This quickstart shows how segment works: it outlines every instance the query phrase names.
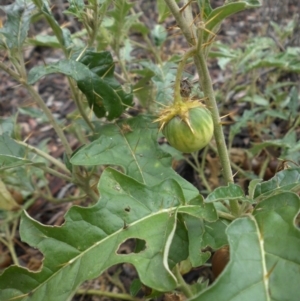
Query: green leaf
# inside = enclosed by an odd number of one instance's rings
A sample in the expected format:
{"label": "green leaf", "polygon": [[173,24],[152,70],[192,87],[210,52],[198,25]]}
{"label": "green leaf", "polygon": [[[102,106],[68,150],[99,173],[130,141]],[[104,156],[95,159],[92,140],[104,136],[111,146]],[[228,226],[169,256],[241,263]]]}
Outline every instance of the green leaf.
{"label": "green leaf", "polygon": [[298,115],[298,110],[300,106],[299,96],[298,89],[295,87],[297,86],[293,86],[291,90],[290,89],[289,98],[288,104],[289,112],[293,118],[296,118]]}
{"label": "green leaf", "polygon": [[220,219],[217,220],[212,222],[210,221],[205,221],[204,223],[205,231],[203,237],[203,248],[209,246],[214,249],[218,249],[222,247],[223,246],[228,244],[228,241],[227,236],[225,232],[227,228],[229,223],[227,221]]}
{"label": "green leaf", "polygon": [[269,106],[269,102],[266,98],[256,94],[255,94],[251,96],[245,96],[242,100],[246,102],[251,102],[257,105],[264,106],[266,107]]}
{"label": "green leaf", "polygon": [[279,172],[271,179],[267,181],[260,183],[256,185],[254,193],[254,197],[257,201],[270,195],[276,194],[283,191],[292,191],[299,192],[300,190],[300,168],[290,168],[292,169],[287,169]]}
{"label": "green leaf", "polygon": [[202,16],[203,20],[207,20],[207,17],[211,14],[213,10],[210,3],[210,0],[197,0],[201,13],[201,18]]}
{"label": "green leaf", "polygon": [[234,184],[230,183],[228,186],[220,187],[216,188],[213,192],[209,194],[205,200],[206,203],[229,200],[236,200],[245,199],[245,196],[243,191],[239,185]]}
{"label": "green leaf", "polygon": [[178,209],[178,213],[185,213],[182,216],[185,226],[187,230],[188,242],[188,247],[189,261],[192,266],[196,267],[204,264],[210,256],[210,252],[202,252],[202,249],[208,246],[207,241],[204,237],[207,233],[206,234],[207,227],[206,223],[215,222],[218,218],[216,210],[213,204],[205,204],[202,196],[198,196],[189,202],[189,205]]}
{"label": "green leaf", "polygon": [[[88,52],[86,56],[82,59],[83,63],[72,60],[61,60],[56,63],[50,64],[46,66],[38,66],[31,69],[28,75],[28,81],[31,85],[47,74],[58,73],[64,74],[75,79],[79,88],[86,96],[90,107],[94,110],[95,115],[100,118],[105,116],[110,120],[119,117],[127,106],[132,104],[132,97],[131,93],[125,94],[112,76],[115,67],[110,62],[111,57],[108,52],[100,53],[94,53]],[[84,64],[91,64],[91,70]],[[108,75],[104,75],[104,71],[108,71]],[[98,74],[102,75],[101,78]]]}
{"label": "green leaf", "polygon": [[[32,272],[20,267],[12,267],[4,271],[0,278],[0,300],[7,300],[11,298],[34,301],[47,300],[66,301],[83,281],[95,278],[112,265],[124,262],[132,263],[137,270],[142,283],[159,291],[166,291],[173,290],[177,285],[176,281],[168,266],[168,258],[171,244],[174,238],[176,229],[177,211],[182,207],[182,191],[178,183],[171,179],[152,187],[148,187],[113,169],[108,168],[103,171],[98,187],[101,194],[101,200],[95,205],[88,208],[72,207],[66,215],[64,225],[60,227],[45,226],[34,220],[24,213],[21,220],[20,233],[23,241],[40,250],[44,255],[43,268],[38,272]],[[145,240],[145,249],[137,253],[123,254],[118,254],[119,246],[129,239]]]}
{"label": "green leaf", "polygon": [[193,216],[189,215],[184,215],[184,219],[186,226],[189,239],[189,244],[188,242],[189,250],[189,258],[192,265],[192,267],[197,267],[202,265],[208,260],[210,256],[210,252],[201,252],[201,250],[205,247],[203,244],[203,235],[205,230],[204,225],[204,221]]}
{"label": "green leaf", "polygon": [[11,136],[14,132],[15,125],[16,121],[16,116],[9,116],[11,117],[1,118],[0,119],[0,135],[7,134],[9,136]]}
{"label": "green leaf", "polygon": [[300,73],[300,64],[299,59],[300,51],[300,47],[288,47],[286,51],[282,53],[276,55],[270,56],[270,55],[260,60],[255,61],[253,64],[249,64],[247,71],[249,71],[258,68],[272,68],[274,67],[287,71]]}
{"label": "green leaf", "polygon": [[299,210],[300,204],[299,198],[296,194],[289,192],[284,192],[266,199],[255,208],[254,215],[238,219],[234,221],[229,225],[227,230],[228,240],[230,247],[230,261],[223,272],[218,278],[213,285],[206,290],[190,300],[209,301],[224,301],[257,300],[264,301],[275,300],[298,301],[298,297],[300,278],[299,270],[300,266],[300,259],[299,255],[300,243],[300,230],[296,229],[293,221]]}
{"label": "green leaf", "polygon": [[64,11],[64,14],[68,14],[72,15],[76,17],[81,21],[82,20],[82,16],[84,9],[85,5],[83,0],[68,0],[69,4],[68,10]]}
{"label": "green leaf", "polygon": [[251,110],[246,110],[244,111],[242,116],[238,118],[238,119],[234,121],[236,122],[230,127],[229,142],[231,146],[234,137],[241,132],[241,128],[247,127],[249,120],[253,119],[258,110],[258,108],[255,108]]}
{"label": "green leaf", "polygon": [[27,159],[26,158],[28,152],[26,148],[16,142],[6,134],[0,136],[0,164],[2,168],[5,167],[12,167],[25,164],[31,163],[31,161]]}
{"label": "green leaf", "polygon": [[281,192],[264,200],[256,206],[253,214],[257,222],[260,231],[261,243],[263,245],[265,260],[268,284],[269,289],[269,293],[273,300],[283,300],[294,301],[298,300],[298,296],[300,279],[300,272],[299,274],[300,264],[299,252],[300,246],[300,229],[295,227],[294,220],[299,212],[300,204],[299,196],[291,192]]}
{"label": "green leaf", "polygon": [[7,20],[2,28],[0,28],[0,46],[11,49],[17,48],[21,48],[25,39],[26,39],[29,28],[31,16],[34,6],[31,0],[16,0],[13,4],[4,6],[5,5],[1,5],[0,7],[7,15]]}
{"label": "green leaf", "polygon": [[273,140],[266,141],[259,143],[252,143],[253,146],[251,147],[250,152],[254,155],[259,153],[260,151],[269,147],[282,148],[290,148],[291,146],[290,144],[286,143],[281,139],[275,139]]}
{"label": "green leaf", "polygon": [[207,301],[208,300],[221,301],[242,300],[267,300],[264,286],[263,259],[260,247],[258,231],[257,226],[253,218],[247,217],[245,218],[237,219],[228,227],[227,232],[230,249],[230,261],[225,269],[212,286],[211,285],[208,289],[191,300]]}
{"label": "green leaf", "polygon": [[130,16],[130,10],[134,4],[130,3],[125,0],[114,1],[114,6],[113,10],[109,11],[108,15],[113,18],[113,24],[108,27],[112,35],[113,40],[112,45],[117,52],[125,37],[128,36],[129,31],[132,26],[140,23],[138,19],[142,13],[138,13]]}
{"label": "green leaf", "polygon": [[165,62],[161,65],[157,65],[149,61],[143,61],[139,63],[144,67],[142,68],[146,68],[154,74],[151,80],[154,84],[156,89],[156,94],[155,98],[156,102],[164,105],[169,104],[173,99],[173,91],[172,87],[175,80],[176,70],[177,67],[175,63],[171,62]]}
{"label": "green leaf", "polygon": [[34,3],[38,8],[41,14],[44,16],[51,28],[54,32],[54,34],[58,40],[58,41],[61,46],[62,47],[66,49],[68,48],[70,49],[72,45],[72,39],[71,41],[70,31],[66,28],[62,29],[57,21],[53,15],[50,7],[48,1],[42,0],[32,0]]}
{"label": "green leaf", "polygon": [[261,4],[259,0],[250,0],[248,1],[237,1],[239,2],[231,1],[227,1],[227,3],[222,6],[218,7],[212,11],[211,12],[207,18],[206,22],[205,23],[205,28],[208,30],[204,30],[203,36],[203,40],[204,42],[208,42],[209,38],[212,36],[210,32],[216,32],[218,28],[223,20],[231,15],[243,10],[250,8],[253,8],[261,6]]}
{"label": "green leaf", "polygon": [[168,6],[167,6],[165,1],[163,0],[157,0],[157,4],[158,18],[158,23],[161,23],[169,16],[170,12]]}
{"label": "green leaf", "polygon": [[151,36],[154,41],[155,46],[160,47],[166,40],[168,35],[166,30],[165,27],[157,23],[151,31]]}
{"label": "green leaf", "polygon": [[142,288],[142,284],[140,280],[138,279],[134,279],[131,284],[130,287],[130,295],[135,297]]}
{"label": "green leaf", "polygon": [[[125,93],[121,86],[114,76],[115,64],[111,54],[109,51],[96,52],[89,50],[87,50],[80,60],[80,62],[87,66],[90,70],[101,78],[109,87],[113,89],[117,96],[120,100],[123,106],[123,110],[128,107],[133,105],[133,98],[132,93]],[[98,94],[101,95],[103,94]],[[113,105],[112,108],[113,110]]]}
{"label": "green leaf", "polygon": [[3,210],[7,211],[14,210],[18,209],[19,207],[18,203],[15,200],[7,188],[5,184],[5,183],[0,180],[0,211]]}
{"label": "green leaf", "polygon": [[32,38],[27,39],[27,41],[25,41],[31,45],[36,46],[51,47],[56,48],[60,48],[61,46],[59,43],[58,39],[54,36],[46,35],[36,35],[34,39]]}
{"label": "green leaf", "polygon": [[248,191],[250,199],[253,199],[254,197],[255,190],[257,185],[263,181],[264,180],[257,178],[259,179],[252,179],[249,184]]}
{"label": "green leaf", "polygon": [[[170,243],[171,243],[168,256],[168,266],[172,269],[178,263],[184,260],[188,257],[189,253],[188,246],[188,234],[184,220],[183,220],[180,215],[178,219],[177,217],[176,230],[170,239]],[[177,216],[178,211],[179,213],[180,208],[176,211],[176,218]]]}
{"label": "green leaf", "polygon": [[157,142],[157,124],[154,124],[152,118],[140,116],[104,126],[100,128],[100,137],[88,145],[80,149],[71,159],[71,163],[75,165],[83,165],[87,166],[100,165],[106,165],[108,164],[122,167],[124,173],[140,182],[150,186],[158,183],[167,178],[174,178],[182,187],[186,200],[189,200],[198,195],[197,189],[178,175],[171,167],[171,157],[161,150]]}

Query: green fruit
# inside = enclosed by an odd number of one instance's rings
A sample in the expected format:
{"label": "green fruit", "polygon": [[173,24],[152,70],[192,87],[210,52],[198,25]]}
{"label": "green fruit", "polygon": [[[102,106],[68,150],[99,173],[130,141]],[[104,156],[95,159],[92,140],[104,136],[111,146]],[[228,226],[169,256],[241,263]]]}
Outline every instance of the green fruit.
{"label": "green fruit", "polygon": [[201,149],[207,145],[210,141],[213,135],[213,130],[214,130],[212,117],[210,111],[203,106],[196,107],[190,108],[185,112],[184,116],[177,115],[173,117],[167,122],[163,126],[162,131],[171,146],[182,152],[188,153],[196,151]]}

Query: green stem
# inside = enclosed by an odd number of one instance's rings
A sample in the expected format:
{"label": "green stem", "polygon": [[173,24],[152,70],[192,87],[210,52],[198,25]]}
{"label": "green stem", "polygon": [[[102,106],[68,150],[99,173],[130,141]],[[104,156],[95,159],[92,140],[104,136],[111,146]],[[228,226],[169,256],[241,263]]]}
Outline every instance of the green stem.
{"label": "green stem", "polygon": [[189,24],[182,14],[175,0],[165,0],[166,5],[168,6],[173,16],[174,16],[178,26],[180,27],[186,39],[189,43],[191,45],[196,45],[196,41],[192,31],[190,27],[191,24]]}
{"label": "green stem", "polygon": [[73,174],[75,178],[74,183],[79,185],[83,190],[95,203],[99,200],[99,196],[90,186],[90,175],[87,175],[83,176],[80,174],[80,170],[78,166],[73,166],[78,168],[73,172]]}
{"label": "green stem", "polygon": [[17,81],[20,82],[20,75],[16,72],[4,64],[5,63],[0,62],[0,69],[4,70],[7,73],[13,78]]}
{"label": "green stem", "polygon": [[[194,55],[194,59],[197,70],[199,77],[200,84],[206,97],[206,103],[211,112],[214,125],[214,134],[221,163],[223,176],[226,182],[229,183],[233,182],[233,177],[231,169],[229,157],[220,119],[218,108],[215,97],[211,79],[206,62],[205,56],[204,52],[202,48],[202,43],[203,28],[198,28],[198,42],[196,46],[201,51],[197,51]],[[195,40],[193,34],[190,29],[189,25],[182,15],[177,4],[175,0],[164,0],[175,18],[177,24],[181,29],[184,35],[187,40],[191,45],[195,45]],[[230,205],[231,211],[234,216],[238,216],[239,212],[239,203],[235,200],[231,200]]]}
{"label": "green stem", "polygon": [[[33,1],[40,11],[44,16],[56,37],[66,58],[70,57],[69,56],[69,50],[65,47],[65,43],[62,30],[60,26],[55,20],[53,16],[48,14],[44,9],[43,11],[43,2],[40,0],[33,0]],[[73,80],[68,77],[69,84],[71,92],[72,97],[74,100],[78,110],[85,121],[91,130],[94,132],[94,126],[92,125],[85,112],[81,105],[80,101],[78,99],[78,91],[76,91],[76,87]]]}
{"label": "green stem", "polygon": [[65,172],[69,175],[71,174],[69,170],[67,168],[63,163],[56,159],[52,156],[39,149],[24,142],[15,140],[17,143],[22,145],[29,149],[32,152],[42,157],[50,162],[54,165],[59,168]]}
{"label": "green stem", "polygon": [[48,173],[53,175],[54,176],[62,179],[68,182],[72,182],[73,181],[72,177],[70,177],[59,172],[49,167],[45,166],[37,166],[41,169]]}
{"label": "green stem", "polygon": [[5,226],[6,235],[7,239],[7,242],[5,243],[10,252],[11,255],[14,263],[15,265],[19,265],[19,263],[17,255],[15,251],[14,244],[13,245],[13,240],[15,236],[16,230],[18,224],[18,220],[14,220],[13,223],[11,232],[7,223]]}
{"label": "green stem", "polygon": [[185,281],[182,276],[180,272],[178,264],[177,264],[174,269],[174,273],[176,278],[178,282],[178,287],[184,294],[187,298],[192,298],[194,296],[189,286]]}
{"label": "green stem", "polygon": [[[215,97],[214,92],[212,85],[211,79],[203,52],[199,51],[195,57],[195,61],[197,70],[200,76],[200,83],[202,87],[204,93],[207,99],[206,100],[207,106],[211,112],[214,125],[214,135],[221,164],[222,168],[222,173],[226,183],[230,183],[234,182],[229,157],[220,118],[218,108]],[[233,215],[238,216],[239,212],[239,205],[237,200],[231,200],[230,205],[231,211]]]}
{"label": "green stem", "polygon": [[145,36],[144,34],[144,39],[146,42],[150,50],[153,54],[158,64],[162,65],[163,63],[161,57],[160,57],[158,49],[155,47],[153,45],[151,41],[146,34]]}
{"label": "green stem", "polygon": [[61,127],[57,123],[54,118],[51,112],[44,102],[43,100],[33,87],[25,82],[21,83],[24,85],[29,92],[35,101],[40,107],[43,111],[60,139],[65,149],[66,153],[66,154],[70,159],[72,152],[72,150],[67,140]]}
{"label": "green stem", "polygon": [[47,22],[51,28],[57,39],[59,43],[60,44],[65,56],[68,57],[68,51],[65,44],[65,40],[63,34],[63,32],[60,26],[51,14],[51,12],[48,12],[46,7],[43,5],[45,5],[42,0],[33,0],[33,2],[37,8],[38,8],[40,13],[44,16]]}
{"label": "green stem", "polygon": [[103,296],[107,297],[111,299],[118,299],[132,301],[136,301],[140,300],[129,295],[130,294],[115,293],[93,289],[78,289],[76,292],[76,294],[83,295],[88,295]]}
{"label": "green stem", "polygon": [[74,82],[74,80],[68,77],[68,80],[71,92],[72,98],[73,99],[80,114],[86,123],[93,133],[95,132],[95,129],[93,125],[86,114],[86,113],[82,105],[82,102],[80,98],[80,93]]}
{"label": "green stem", "polygon": [[232,221],[233,220],[236,218],[232,215],[228,213],[220,211],[217,211],[218,216],[221,218]]}
{"label": "green stem", "polygon": [[178,104],[178,103],[182,102],[182,98],[180,92],[180,84],[182,76],[187,60],[194,55],[196,50],[195,48],[191,48],[185,53],[178,65],[177,70],[174,87],[174,104]]}
{"label": "green stem", "polygon": [[44,200],[45,199],[50,202],[57,204],[72,202],[82,200],[88,197],[88,195],[87,194],[76,196],[71,196],[63,198],[57,198],[49,196],[45,194],[41,194],[41,196]]}
{"label": "green stem", "polygon": [[209,193],[212,191],[212,190],[209,184],[206,179],[205,174],[204,176],[205,160],[207,155],[208,149],[208,147],[205,147],[202,155],[202,159],[201,166],[198,159],[198,153],[191,153],[191,154],[195,161],[197,166],[197,169],[199,176],[203,182],[203,184],[206,188]]}

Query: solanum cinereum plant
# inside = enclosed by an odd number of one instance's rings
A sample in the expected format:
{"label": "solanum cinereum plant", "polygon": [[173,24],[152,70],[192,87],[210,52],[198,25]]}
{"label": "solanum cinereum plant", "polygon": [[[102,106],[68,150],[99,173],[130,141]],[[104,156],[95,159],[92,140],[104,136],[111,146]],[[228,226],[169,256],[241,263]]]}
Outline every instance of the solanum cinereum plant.
{"label": "solanum cinereum plant", "polygon": [[[23,208],[15,208],[20,216],[20,236],[22,240],[43,253],[44,259],[40,271],[33,272],[17,264],[6,269],[0,276],[0,300],[50,300],[63,301],[70,300],[83,282],[97,277],[111,266],[126,262],[132,264],[136,269],[139,277],[131,289],[133,295],[143,284],[151,289],[153,298],[166,292],[180,294],[191,300],[257,300],[261,301],[278,300],[298,301],[299,297],[300,269],[300,233],[294,221],[300,209],[299,190],[300,169],[289,167],[279,172],[266,183],[259,179],[252,180],[246,193],[234,182],[217,106],[206,62],[211,44],[221,23],[227,16],[245,9],[260,6],[257,0],[239,1],[228,1],[222,6],[212,9],[208,0],[197,0],[203,20],[194,26],[192,12],[187,0],[184,9],[180,8],[175,0],[165,0],[166,8],[171,12],[191,48],[180,64],[174,89],[174,103],[159,116],[140,115],[136,117],[118,119],[121,114],[132,101],[132,94],[125,92],[114,78],[114,64],[109,52],[92,49],[92,43],[82,48],[79,56],[75,57],[68,46],[72,43],[71,36],[56,23],[46,0],[20,0],[8,7],[0,6],[7,13],[7,21],[0,30],[1,47],[6,53],[11,65],[0,61],[0,67],[27,89],[33,99],[45,113],[66,150],[65,164],[32,146],[13,138],[12,132],[6,131],[0,136],[1,164],[6,168],[39,168],[74,183],[96,203],[90,207],[73,206],[66,214],[64,224],[59,227],[46,226],[33,219]],[[70,79],[70,86],[79,112],[93,134],[91,141],[73,153],[63,132],[33,87],[40,78],[51,73],[63,73]],[[223,173],[224,185],[216,188],[205,199],[195,187],[177,174],[172,168],[172,157],[162,150],[157,140],[159,126],[155,119],[159,120],[161,129],[171,144],[186,153],[203,147],[211,140],[212,130]],[[58,62],[32,68],[27,75],[21,50],[27,36],[33,10],[45,17],[57,40],[55,45],[63,50],[65,59]],[[96,41],[92,26],[100,26],[101,22],[85,22],[85,17],[92,13],[95,21],[107,14],[115,21],[109,29],[129,28],[127,16],[132,5],[124,0],[112,3],[108,1],[89,1],[88,7],[81,1],[69,1],[70,8],[69,12],[82,21],[90,37]],[[206,104],[178,98],[181,72],[187,57],[194,59]],[[212,285],[200,279],[192,283],[185,283],[183,274],[210,263],[211,250],[227,250],[226,266]],[[83,93],[97,117],[107,117],[108,123],[88,119],[80,98]],[[133,253],[121,254],[117,251],[128,239],[137,241],[137,248]],[[101,174],[97,187],[98,194],[90,187],[92,176],[99,166],[108,166]],[[27,153],[38,155],[51,162],[51,167],[40,161]],[[183,140],[192,136],[197,139],[190,144]],[[137,300],[132,295],[121,295],[128,300]],[[16,211],[5,213],[11,217]]]}

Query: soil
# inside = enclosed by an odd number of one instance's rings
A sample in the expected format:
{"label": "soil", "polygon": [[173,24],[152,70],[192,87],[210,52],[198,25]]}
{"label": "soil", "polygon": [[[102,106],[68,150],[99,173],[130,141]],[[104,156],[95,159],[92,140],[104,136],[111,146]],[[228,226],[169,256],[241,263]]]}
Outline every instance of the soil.
{"label": "soil", "polygon": [[[240,47],[247,38],[259,35],[274,37],[274,33],[270,25],[271,21],[277,22],[281,27],[293,18],[298,18],[298,27],[295,31],[293,38],[289,40],[289,45],[300,46],[300,29],[299,24],[300,0],[287,1],[265,0],[262,8],[239,13],[226,20],[219,31],[218,39],[234,48]],[[0,119],[15,115],[21,109],[25,109],[17,115],[17,120],[20,127],[20,134],[29,144],[47,148],[50,154],[57,158],[62,158],[64,151],[53,129],[42,118],[38,119],[27,113],[29,109],[33,109],[40,115],[40,110],[35,106],[26,90],[20,86],[2,70],[0,70]],[[35,87],[55,117],[59,120],[64,119],[75,109],[68,86],[68,80],[62,75],[54,74],[46,77],[36,83]],[[132,280],[137,277],[134,267],[128,264],[114,266],[98,278],[87,282],[82,285],[83,290],[93,289],[110,292],[128,293]],[[49,201],[40,196],[28,209],[30,216],[44,224],[60,226],[64,221],[64,215],[73,204]],[[254,136],[245,128],[234,140],[235,153],[231,155],[237,164],[247,169],[251,169],[258,173],[261,165],[265,158],[263,155],[250,164],[245,156],[243,149],[247,149]],[[63,56],[59,50],[42,47],[31,47],[26,48],[24,52],[28,71],[34,66],[61,59]],[[42,255],[38,250],[34,250],[21,241],[17,231],[14,241],[16,252],[21,265],[33,270],[38,270],[41,265]],[[144,11],[140,20],[152,29],[157,22],[156,1],[152,1],[134,0],[136,11]],[[65,196],[74,195],[78,192],[77,188],[57,178],[47,175],[47,179],[52,196],[58,200]],[[183,53],[188,47],[180,35],[171,29],[175,24],[173,18],[168,18],[163,25],[169,29],[169,35],[173,37],[166,45],[166,53]],[[54,3],[52,9],[59,24],[63,24],[69,28],[72,33],[78,31],[80,25],[72,18],[61,13],[67,6],[64,0],[51,1]],[[220,170],[218,164],[218,158],[212,154],[207,154],[207,173],[209,181],[212,187],[219,186]],[[177,171],[201,190],[203,188],[198,177],[187,163],[180,162],[174,162]],[[210,267],[200,267],[185,275],[186,281],[191,283],[202,277],[212,282],[214,278]],[[0,243],[0,271],[13,262],[5,246]],[[221,86],[220,69],[215,60],[210,61],[210,71],[216,86]],[[83,293],[75,296],[72,300],[83,301],[113,300],[108,297],[91,295]],[[39,21],[30,27],[30,35],[33,36],[41,32],[47,32],[48,28],[44,21]],[[279,163],[275,160],[276,152],[265,177],[270,178],[277,169]],[[134,242],[130,241],[120,247],[119,253],[131,253],[134,247]],[[74,150],[81,145],[74,134],[69,134],[68,138]],[[180,297],[173,295],[166,295],[159,298],[165,300],[176,300]],[[233,111],[234,100],[229,100],[224,110]],[[18,191],[11,191],[19,198],[21,203],[26,202],[26,196],[18,195]],[[142,51],[134,51],[133,55],[137,57],[144,57],[148,55]],[[292,74],[291,81],[300,83],[299,76]],[[220,5],[224,2],[216,0],[211,2],[214,8]],[[149,289],[145,288],[137,296],[143,298]],[[0,5],[7,5],[15,1],[2,0]],[[0,60],[6,62],[5,52],[0,53]],[[241,114],[244,107],[240,107],[236,114]],[[0,12],[0,19],[6,20],[4,14]],[[75,204],[87,205],[89,201],[83,203],[79,201]],[[245,180],[241,179],[241,185],[246,184]],[[227,134],[229,127],[224,127]],[[283,123],[278,126],[284,128]],[[191,68],[190,72],[195,72]]]}

